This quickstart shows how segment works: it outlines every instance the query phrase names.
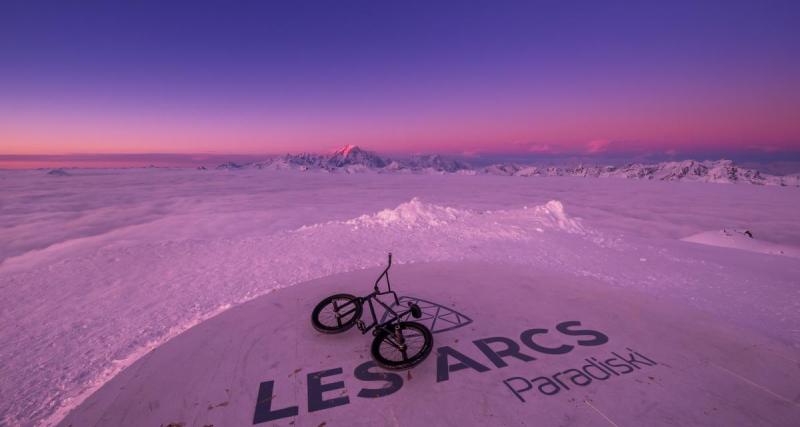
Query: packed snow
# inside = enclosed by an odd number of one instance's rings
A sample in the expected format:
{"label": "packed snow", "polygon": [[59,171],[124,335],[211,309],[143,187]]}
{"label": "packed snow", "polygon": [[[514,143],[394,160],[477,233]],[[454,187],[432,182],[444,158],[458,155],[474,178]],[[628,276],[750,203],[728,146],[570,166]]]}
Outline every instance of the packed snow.
{"label": "packed snow", "polygon": [[[228,310],[171,340],[117,375],[67,416],[60,426],[269,425],[317,427],[321,425],[376,426],[436,425],[461,426],[563,425],[565,419],[573,426],[671,426],[795,425],[800,377],[792,348],[731,323],[721,322],[708,314],[673,299],[655,298],[635,288],[611,289],[596,278],[502,262],[459,261],[394,265],[390,271],[392,286],[405,300],[417,301],[423,314],[416,320],[432,330],[434,352],[420,364],[406,372],[380,372],[381,376],[364,376],[364,368],[372,366],[369,349],[371,334],[362,335],[354,328],[342,334],[320,334],[309,325],[308,318],[316,302],[336,291],[364,295],[383,269],[375,268],[334,275],[279,290]],[[576,341],[550,329],[568,318],[609,337],[606,343]],[[565,388],[531,386],[527,378],[561,373],[567,368],[583,368],[591,377],[563,377]],[[539,343],[574,346],[565,353],[549,354],[526,345],[520,332],[543,327],[549,333],[536,336]],[[509,356],[493,361],[476,346],[486,337],[493,348],[504,349],[498,339],[518,345],[525,359]],[[484,366],[482,373],[473,369],[444,368],[440,355],[449,348]],[[631,348],[641,355],[627,371],[617,358],[618,375],[598,370],[598,362],[615,363],[614,357],[630,358]],[[316,380],[324,375],[325,393]],[[331,401],[324,406],[315,395]]]}
{"label": "packed snow", "polygon": [[800,258],[800,248],[794,246],[782,245],[762,240],[757,238],[748,230],[725,229],[705,232],[683,238],[684,241],[728,248],[732,248],[766,254],[787,256],[796,258]]}
{"label": "packed snow", "polygon": [[[138,169],[118,170],[69,170],[69,175],[52,175],[44,171],[0,171],[0,293],[0,335],[4,344],[0,349],[0,419],[7,425],[54,425],[90,394],[143,355],[196,324],[272,290],[339,273],[380,266],[388,249],[402,262],[470,261],[511,263],[594,279],[611,289],[632,289],[706,311],[721,321],[775,338],[800,352],[800,262],[794,257],[730,245],[696,244],[697,238],[682,239],[715,230],[748,230],[763,244],[787,249],[800,247],[799,194],[795,188],[674,182],[547,177],[531,181],[508,176],[449,174],[333,174],[318,170],[269,170],[248,167],[210,170]],[[356,148],[337,157],[345,164]]]}

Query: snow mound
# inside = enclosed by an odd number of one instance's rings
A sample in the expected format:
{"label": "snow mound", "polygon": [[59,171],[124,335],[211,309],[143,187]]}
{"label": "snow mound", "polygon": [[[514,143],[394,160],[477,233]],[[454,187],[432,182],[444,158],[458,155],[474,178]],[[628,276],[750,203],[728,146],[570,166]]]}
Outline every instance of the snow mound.
{"label": "snow mound", "polygon": [[371,215],[366,214],[354,219],[346,221],[347,224],[357,226],[380,226],[387,227],[393,225],[400,225],[410,227],[435,227],[444,225],[465,217],[471,215],[469,211],[422,202],[419,198],[415,197],[408,202],[403,203],[393,209],[386,209]]}
{"label": "snow mound", "polygon": [[569,233],[586,233],[579,219],[568,217],[561,202],[556,200],[552,200],[541,206],[535,206],[532,210],[539,220],[553,228],[560,229]]}
{"label": "snow mound", "polygon": [[753,233],[747,230],[731,229],[718,230],[703,232],[680,239],[684,241],[712,246],[736,249],[765,254],[786,256],[796,258],[800,258],[800,248],[778,244],[757,239]]}
{"label": "snow mound", "polygon": [[578,234],[586,233],[580,219],[570,217],[566,214],[563,204],[557,200],[552,200],[541,206],[525,207],[521,209],[489,211],[480,212],[423,202],[415,196],[410,201],[402,203],[395,208],[383,210],[373,214],[366,214],[343,222],[355,229],[362,227],[378,227],[387,228],[398,227],[404,229],[426,229],[451,227],[451,231],[462,234],[472,234],[476,232],[487,232],[501,228],[512,229],[516,232],[526,232],[532,230],[542,232],[542,227]]}

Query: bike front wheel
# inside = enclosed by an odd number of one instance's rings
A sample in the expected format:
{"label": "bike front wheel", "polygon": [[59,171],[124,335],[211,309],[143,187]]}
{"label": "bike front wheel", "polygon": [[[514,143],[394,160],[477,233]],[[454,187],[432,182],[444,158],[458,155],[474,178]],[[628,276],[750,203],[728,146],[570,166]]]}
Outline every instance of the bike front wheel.
{"label": "bike front wheel", "polygon": [[377,364],[387,369],[400,370],[412,368],[422,362],[431,352],[433,345],[433,339],[430,330],[425,326],[416,322],[400,322],[396,325],[391,325],[380,329],[372,343],[371,352],[373,357]]}
{"label": "bike front wheel", "polygon": [[361,302],[358,297],[348,294],[337,294],[328,297],[321,301],[314,309],[312,313],[312,325],[317,331],[328,334],[334,334],[344,332],[353,327],[360,318],[362,314],[362,307]]}

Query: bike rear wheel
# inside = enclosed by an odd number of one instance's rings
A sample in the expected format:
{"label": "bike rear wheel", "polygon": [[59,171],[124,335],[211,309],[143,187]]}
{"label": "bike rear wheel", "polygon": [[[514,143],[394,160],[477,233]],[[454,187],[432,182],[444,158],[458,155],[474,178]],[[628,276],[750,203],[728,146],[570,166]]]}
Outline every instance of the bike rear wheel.
{"label": "bike rear wheel", "polygon": [[379,329],[371,347],[372,355],[377,364],[387,369],[400,370],[412,368],[423,361],[431,352],[433,345],[432,334],[426,326],[416,322],[399,322],[396,326],[392,325]]}
{"label": "bike rear wheel", "polygon": [[360,300],[355,296],[348,294],[337,294],[328,297],[321,301],[314,309],[312,313],[312,325],[317,331],[328,334],[342,333],[352,328],[361,317],[363,309]]}

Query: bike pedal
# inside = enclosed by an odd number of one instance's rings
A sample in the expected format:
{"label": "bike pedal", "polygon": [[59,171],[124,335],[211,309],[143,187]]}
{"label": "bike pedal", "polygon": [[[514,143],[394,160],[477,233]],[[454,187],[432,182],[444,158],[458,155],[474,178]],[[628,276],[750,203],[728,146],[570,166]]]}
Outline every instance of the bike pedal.
{"label": "bike pedal", "polygon": [[362,332],[364,332],[366,327],[365,323],[363,321],[359,320],[357,320],[356,323],[357,328]]}

